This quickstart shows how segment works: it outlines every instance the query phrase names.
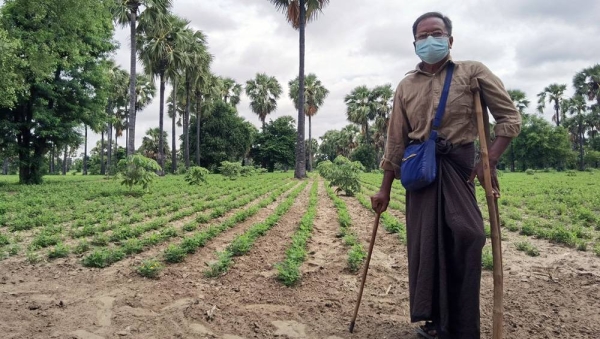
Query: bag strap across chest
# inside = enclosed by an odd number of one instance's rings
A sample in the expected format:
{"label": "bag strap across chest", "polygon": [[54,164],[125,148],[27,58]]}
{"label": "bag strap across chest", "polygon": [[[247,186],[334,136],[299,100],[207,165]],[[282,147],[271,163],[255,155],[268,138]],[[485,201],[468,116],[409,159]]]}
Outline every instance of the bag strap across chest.
{"label": "bag strap across chest", "polygon": [[452,78],[455,64],[449,63],[447,67],[447,70],[443,89],[439,104],[438,105],[433,123],[432,130],[430,135],[430,139],[437,139],[437,130],[441,123],[444,114],[450,86]]}

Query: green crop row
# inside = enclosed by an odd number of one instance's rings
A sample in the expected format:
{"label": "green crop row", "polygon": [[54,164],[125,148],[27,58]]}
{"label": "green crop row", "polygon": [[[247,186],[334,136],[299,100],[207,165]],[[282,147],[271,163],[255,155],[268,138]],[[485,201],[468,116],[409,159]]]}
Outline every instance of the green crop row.
{"label": "green crop row", "polygon": [[253,225],[244,233],[236,237],[222,253],[218,253],[218,261],[211,265],[206,275],[210,277],[216,277],[227,271],[233,263],[232,257],[246,254],[252,247],[258,237],[262,236],[277,223],[282,216],[290,209],[298,195],[304,190],[308,183],[306,180],[305,182],[295,189],[286,197],[284,201],[277,206],[274,212],[263,221]]}
{"label": "green crop row", "polygon": [[345,245],[350,247],[347,261],[349,270],[355,272],[359,270],[366,257],[366,253],[356,234],[352,230],[352,221],[345,202],[337,196],[333,190],[329,185],[325,185],[328,196],[331,198],[338,213],[338,222],[340,226],[340,231],[339,236],[342,238]]}
{"label": "green crop row", "polygon": [[312,232],[314,219],[317,212],[318,194],[318,181],[315,180],[311,188],[308,208],[307,211],[300,220],[298,228],[292,237],[291,241],[291,245],[286,251],[286,259],[282,262],[275,265],[278,271],[278,278],[285,286],[291,286],[296,283],[301,276],[300,268],[306,257],[306,248],[307,242],[310,238]]}

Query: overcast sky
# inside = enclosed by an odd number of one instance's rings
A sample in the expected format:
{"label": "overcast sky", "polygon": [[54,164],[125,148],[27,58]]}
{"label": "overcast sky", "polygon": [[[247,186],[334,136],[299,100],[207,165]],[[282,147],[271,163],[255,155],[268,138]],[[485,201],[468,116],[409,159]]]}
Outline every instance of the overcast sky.
{"label": "overcast sky", "polygon": [[[317,21],[308,24],[306,40],[306,73],[315,73],[330,93],[323,106],[313,119],[313,138],[321,136],[328,130],[341,128],[347,124],[344,97],[354,88],[361,85],[374,86],[390,83],[394,89],[406,72],[414,68],[419,61],[413,50],[412,23],[421,13],[439,10],[453,21],[454,44],[450,54],[456,60],[476,60],[484,63],[501,78],[507,89],[522,89],[531,102],[529,111],[535,111],[538,93],[551,83],[568,84],[568,95],[572,94],[572,77],[579,71],[600,62],[600,0],[454,0],[407,1],[389,0],[331,0]],[[194,28],[207,34],[209,50],[214,57],[212,72],[218,75],[232,78],[243,85],[260,71],[276,77],[284,89],[276,110],[267,120],[286,115],[298,116],[288,95],[288,81],[298,76],[298,34],[268,0],[174,0],[173,12],[189,20]],[[136,127],[136,148],[140,146],[146,130],[158,126],[158,93],[155,99],[144,111],[138,113]],[[114,57],[123,68],[129,70],[129,38],[127,29],[118,29],[115,36],[121,46]],[[257,115],[250,111],[248,98],[244,95],[238,107],[239,114],[258,127],[260,122]],[[547,105],[546,118],[551,116],[551,105]],[[90,138],[92,145],[99,139],[93,134]],[[124,145],[125,139],[121,138],[120,145]]]}

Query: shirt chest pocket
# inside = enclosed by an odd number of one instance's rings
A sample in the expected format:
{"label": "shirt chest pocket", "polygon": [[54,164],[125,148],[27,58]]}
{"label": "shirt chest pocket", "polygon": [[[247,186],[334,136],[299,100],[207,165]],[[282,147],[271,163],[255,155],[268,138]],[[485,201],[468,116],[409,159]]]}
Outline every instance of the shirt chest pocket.
{"label": "shirt chest pocket", "polygon": [[452,84],[450,87],[446,106],[446,110],[450,112],[461,112],[465,113],[470,114],[472,110],[473,100],[473,95],[468,85]]}

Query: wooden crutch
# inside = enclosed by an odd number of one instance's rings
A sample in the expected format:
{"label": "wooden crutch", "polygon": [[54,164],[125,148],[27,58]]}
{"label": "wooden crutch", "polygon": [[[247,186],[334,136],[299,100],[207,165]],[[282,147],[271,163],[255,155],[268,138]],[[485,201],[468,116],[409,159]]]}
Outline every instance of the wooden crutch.
{"label": "wooden crutch", "polygon": [[493,191],[488,149],[489,131],[489,119],[487,116],[487,109],[484,116],[480,94],[480,88],[477,79],[472,79],[470,88],[473,94],[473,98],[476,112],[481,155],[480,160],[482,162],[484,174],[484,181],[483,185],[485,190],[491,228],[492,252],[493,256],[493,283],[494,287],[493,294],[493,326],[492,339],[503,339],[503,274],[502,259],[501,236],[497,198]]}

